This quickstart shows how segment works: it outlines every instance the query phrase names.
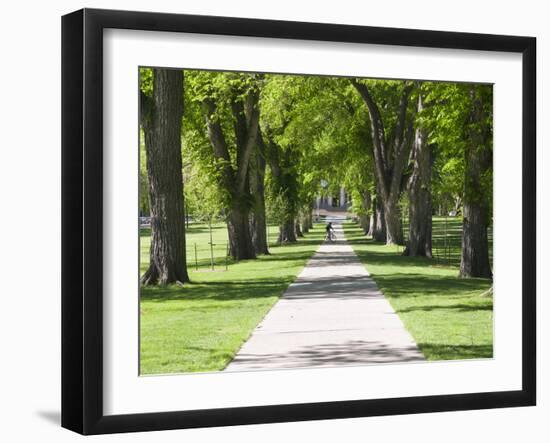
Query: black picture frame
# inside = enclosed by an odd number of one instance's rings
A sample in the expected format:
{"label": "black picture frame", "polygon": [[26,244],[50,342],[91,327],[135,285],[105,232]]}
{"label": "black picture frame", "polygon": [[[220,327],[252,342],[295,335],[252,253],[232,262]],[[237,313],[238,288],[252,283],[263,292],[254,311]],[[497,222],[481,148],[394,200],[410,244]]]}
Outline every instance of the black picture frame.
{"label": "black picture frame", "polygon": [[[83,9],[64,16],[62,20],[62,426],[82,434],[95,434],[342,418],[536,405],[536,87],[536,38],[525,37],[370,27],[236,18],[88,9]],[[523,202],[522,213],[522,390],[493,392],[297,404],[290,404],[106,416],[103,412],[102,272],[103,258],[102,198],[103,156],[103,87],[103,30],[108,28],[324,41],[507,52],[522,54],[522,87],[522,187]]]}

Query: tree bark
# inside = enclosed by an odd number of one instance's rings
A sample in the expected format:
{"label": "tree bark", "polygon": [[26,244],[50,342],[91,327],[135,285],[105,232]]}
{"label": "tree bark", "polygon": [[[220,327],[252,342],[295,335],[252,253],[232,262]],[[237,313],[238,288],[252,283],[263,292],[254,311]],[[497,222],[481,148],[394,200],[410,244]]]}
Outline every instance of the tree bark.
{"label": "tree bark", "polygon": [[455,215],[458,215],[460,211],[462,204],[462,198],[461,200],[460,196],[456,196],[454,200],[454,211]]}
{"label": "tree bark", "polygon": [[249,226],[250,212],[247,206],[246,202],[241,203],[237,200],[235,198],[230,209],[230,214],[227,222],[229,242],[230,255],[237,260],[247,259],[256,257]]}
{"label": "tree bark", "polygon": [[369,215],[365,214],[361,214],[360,216],[359,214],[359,224],[365,236],[366,235],[367,235],[370,230],[370,219]]}
{"label": "tree bark", "polygon": [[[432,257],[432,206],[431,183],[431,175],[432,163],[430,147],[427,142],[427,132],[423,127],[418,127],[415,132],[415,136],[413,148],[413,170],[407,186],[409,197],[409,241],[402,255],[411,256],[419,256]],[[419,94],[417,111],[420,112],[423,108],[422,96]]]}
{"label": "tree bark", "polygon": [[269,136],[265,136],[261,134],[260,139],[266,153],[266,157],[270,168],[275,191],[282,195],[285,200],[288,211],[283,222],[279,228],[279,243],[293,243],[297,241],[297,235],[295,221],[298,215],[298,185],[293,166],[291,150],[282,151],[280,147]]}
{"label": "tree bark", "polygon": [[472,277],[493,278],[489,259],[489,250],[487,229],[489,224],[489,203],[487,198],[484,194],[482,182],[484,174],[492,167],[492,153],[490,148],[492,133],[486,122],[483,99],[474,85],[471,90],[472,108],[468,133],[468,141],[465,151],[465,183],[464,188],[462,248],[460,270],[460,277]]}
{"label": "tree bark", "polygon": [[309,233],[310,228],[309,223],[309,213],[310,211],[308,207],[308,212],[305,213],[301,215],[300,220],[300,221],[302,228],[302,232],[305,234]]}
{"label": "tree bark", "polygon": [[359,217],[359,222],[364,234],[367,235],[370,231],[370,225],[371,219],[368,213],[371,208],[371,194],[367,189],[362,195],[363,200],[362,205],[364,211]]}
{"label": "tree bark", "polygon": [[181,148],[181,130],[183,111],[183,73],[177,70],[167,69],[153,69],[153,92],[151,97],[141,93],[141,107],[140,118],[145,137],[145,144],[147,159],[147,169],[151,215],[151,232],[150,265],[141,279],[142,285],[180,283],[189,282],[186,263],[185,226]]}
{"label": "tree bark", "polygon": [[374,207],[375,213],[374,224],[372,233],[372,237],[375,241],[387,243],[386,221],[385,219],[384,208],[380,201],[380,197],[376,197],[374,204],[375,208]]}
{"label": "tree bark", "polygon": [[287,219],[279,228],[279,232],[278,243],[294,243],[297,241],[295,229],[295,223],[293,218],[291,219]]}
{"label": "tree bark", "polygon": [[300,222],[298,217],[295,221],[295,229],[296,237],[304,237],[303,232],[302,233]]}
{"label": "tree bark", "polygon": [[374,239],[374,233],[376,225],[377,219],[377,198],[375,195],[371,200],[371,208],[370,221],[369,232],[368,230],[367,235]]}
{"label": "tree bark", "polygon": [[265,178],[266,162],[263,154],[258,146],[251,158],[250,177],[250,190],[254,201],[254,205],[250,220],[250,228],[254,249],[256,254],[269,254],[267,239],[267,234],[265,204]]}
{"label": "tree bark", "polygon": [[375,217],[376,212],[375,210],[370,214],[369,219],[369,229],[367,233],[365,234],[368,236],[373,237],[374,233],[374,229],[376,220]]}
{"label": "tree bark", "polygon": [[403,231],[401,211],[397,201],[394,199],[383,201],[384,216],[386,229],[386,244],[391,245],[389,244],[401,245],[404,243],[403,238]]}
{"label": "tree bark", "polygon": [[373,149],[373,155],[375,175],[377,182],[377,192],[382,201],[384,212],[387,244],[403,244],[403,233],[401,219],[401,212],[397,204],[402,191],[401,183],[409,155],[413,128],[413,117],[406,114],[410,95],[414,85],[408,81],[404,83],[394,124],[387,138],[381,113],[378,106],[374,100],[367,85],[351,78],[351,82],[367,106],[370,118]]}
{"label": "tree bark", "polygon": [[203,100],[203,109],[205,116],[208,136],[213,149],[213,155],[219,162],[220,173],[218,179],[220,186],[224,188],[230,200],[230,205],[227,223],[231,257],[237,260],[256,258],[256,254],[252,241],[252,236],[250,232],[250,206],[249,171],[250,159],[257,142],[259,123],[258,90],[249,90],[243,101],[237,93],[232,99],[231,108],[234,119],[233,129],[235,134],[236,151],[235,162],[231,159],[225,135],[219,120],[216,116],[217,106],[213,99],[208,97]]}

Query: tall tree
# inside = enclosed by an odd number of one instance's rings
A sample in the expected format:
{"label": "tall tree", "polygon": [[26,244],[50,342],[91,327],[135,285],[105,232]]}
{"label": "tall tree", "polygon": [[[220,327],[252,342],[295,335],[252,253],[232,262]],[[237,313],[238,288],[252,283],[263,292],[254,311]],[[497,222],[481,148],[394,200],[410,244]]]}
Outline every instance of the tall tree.
{"label": "tall tree", "polygon": [[371,229],[367,235],[370,235],[375,241],[382,242],[386,242],[387,238],[386,224],[384,212],[384,207],[381,201],[379,194],[377,194],[373,200],[372,217]]}
{"label": "tall tree", "polygon": [[[253,75],[216,74],[208,73],[209,75],[201,85],[203,89],[199,93],[207,129],[207,134],[212,147],[212,152],[217,164],[219,185],[225,190],[229,204],[227,222],[231,257],[238,260],[255,258],[256,254],[250,230],[250,217],[251,203],[249,173],[250,160],[257,143],[259,119],[259,91],[256,79]],[[232,121],[231,128],[224,124],[223,109],[224,105],[229,108]],[[221,94],[216,88],[221,84],[223,90]],[[230,149],[230,139],[235,148]],[[211,75],[217,76],[211,81]]]}
{"label": "tall tree", "polygon": [[250,170],[249,174],[250,190],[253,201],[253,206],[250,219],[250,226],[252,241],[256,254],[269,254],[267,238],[267,234],[265,198],[265,184],[266,164],[265,153],[261,144],[258,144],[252,155],[250,163]]}
{"label": "tall tree", "polygon": [[[432,210],[431,177],[432,162],[431,149],[428,143],[428,136],[426,127],[419,122],[416,128],[412,151],[412,172],[407,184],[407,188],[409,199],[409,238],[405,249],[402,255],[432,257]],[[422,113],[424,105],[421,92],[418,96],[417,111],[419,115]]]}
{"label": "tall tree", "polygon": [[492,215],[492,86],[479,84],[432,83],[426,91],[426,122],[429,128],[430,142],[437,146],[434,174],[435,181],[434,185],[440,205],[447,211],[449,203],[457,206],[462,202],[463,208],[462,212],[463,218],[460,276],[492,278],[489,255],[488,229]]}
{"label": "tall tree", "polygon": [[181,133],[183,109],[183,71],[168,69],[155,69],[151,71],[141,70],[145,79],[152,74],[152,85],[142,87],[140,93],[140,120],[144,135],[147,163],[147,175],[149,186],[149,203],[151,214],[151,232],[150,265],[140,281],[143,285],[157,284],[183,283],[189,281],[186,265],[183,183],[182,176]]}
{"label": "tall tree", "polygon": [[352,209],[359,217],[359,223],[365,235],[369,234],[371,227],[371,220],[370,213],[372,205],[371,200],[371,194],[368,189],[361,192],[353,192],[353,205]]}
{"label": "tall tree", "polygon": [[306,98],[306,87],[309,82],[309,78],[286,75],[269,75],[266,79],[261,98],[262,110],[262,116],[260,136],[260,143],[264,151],[269,169],[269,191],[272,195],[270,200],[272,204],[271,212],[279,222],[279,243],[294,243],[301,232],[300,228],[297,224],[301,205],[300,196],[299,164],[301,159],[302,133],[296,134],[293,130],[296,126],[296,119],[301,113],[297,106]]}
{"label": "tall tree", "polygon": [[487,188],[487,177],[491,177],[492,164],[492,87],[485,85],[471,85],[468,92],[470,104],[470,110],[465,128],[466,141],[464,153],[465,164],[463,230],[460,272],[460,277],[476,277],[493,278],[489,259],[488,232],[490,209],[490,202],[483,190]]}
{"label": "tall tree", "polygon": [[[371,130],[375,176],[377,180],[378,197],[380,197],[383,208],[386,228],[386,244],[403,244],[403,235],[401,213],[398,204],[402,189],[403,173],[408,163],[413,129],[413,120],[408,111],[409,98],[413,89],[414,84],[410,82],[396,82],[394,88],[384,90],[387,99],[394,95],[398,97],[398,101],[394,111],[390,113],[389,118],[384,119],[380,108],[373,96],[370,86],[355,79],[350,79],[351,83],[360,95],[368,108],[371,126]],[[390,85],[386,80],[384,86]],[[387,124],[390,130],[385,129]]]}
{"label": "tall tree", "polygon": [[295,167],[293,161],[293,153],[291,149],[284,150],[274,141],[274,137],[267,131],[262,131],[261,140],[270,167],[272,192],[280,197],[283,201],[284,213],[279,228],[278,243],[293,243],[297,241],[296,222],[296,218],[298,214],[298,184]]}

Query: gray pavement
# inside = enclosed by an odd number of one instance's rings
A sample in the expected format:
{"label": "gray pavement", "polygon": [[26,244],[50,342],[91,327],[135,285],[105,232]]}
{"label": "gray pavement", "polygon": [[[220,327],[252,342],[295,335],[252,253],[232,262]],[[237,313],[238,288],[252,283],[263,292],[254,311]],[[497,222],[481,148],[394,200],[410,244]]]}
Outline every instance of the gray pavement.
{"label": "gray pavement", "polygon": [[294,283],[290,285],[283,295],[262,320],[225,370],[230,371],[311,367],[322,367],[397,362],[419,361],[424,359],[412,337],[405,329],[400,319],[345,239],[341,224],[335,219],[336,241],[323,243],[309,261]]}

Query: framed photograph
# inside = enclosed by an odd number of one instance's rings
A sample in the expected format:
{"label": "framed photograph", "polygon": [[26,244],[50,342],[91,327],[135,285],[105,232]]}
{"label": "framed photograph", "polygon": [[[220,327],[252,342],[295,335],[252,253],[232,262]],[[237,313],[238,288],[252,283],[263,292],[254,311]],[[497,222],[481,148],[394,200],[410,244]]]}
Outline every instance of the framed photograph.
{"label": "framed photograph", "polygon": [[94,434],[524,406],[536,404],[536,319],[535,38],[221,17],[84,9],[62,18],[62,426],[83,434]]}

